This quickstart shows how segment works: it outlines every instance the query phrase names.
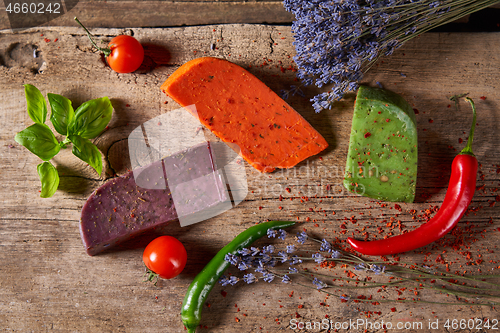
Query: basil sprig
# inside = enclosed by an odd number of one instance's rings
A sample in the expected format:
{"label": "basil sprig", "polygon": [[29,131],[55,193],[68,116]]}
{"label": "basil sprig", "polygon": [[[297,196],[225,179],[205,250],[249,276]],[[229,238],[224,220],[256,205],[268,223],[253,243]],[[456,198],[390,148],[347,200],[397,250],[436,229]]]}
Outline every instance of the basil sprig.
{"label": "basil sprig", "polygon": [[27,109],[29,116],[35,123],[17,134],[15,140],[44,161],[36,167],[41,181],[42,187],[40,196],[45,198],[53,196],[59,186],[59,176],[56,168],[48,161],[59,153],[60,149],[71,143],[73,144],[72,152],[76,156],[94,168],[100,176],[103,168],[101,154],[98,148],[89,140],[98,136],[106,127],[111,119],[113,109],[109,97],[104,97],[87,101],[74,110],[71,101],[65,97],[55,94],[47,94],[51,111],[50,120],[56,132],[67,137],[59,142],[51,130],[45,123],[47,116],[47,104],[41,92],[31,84],[24,85],[27,104]]}

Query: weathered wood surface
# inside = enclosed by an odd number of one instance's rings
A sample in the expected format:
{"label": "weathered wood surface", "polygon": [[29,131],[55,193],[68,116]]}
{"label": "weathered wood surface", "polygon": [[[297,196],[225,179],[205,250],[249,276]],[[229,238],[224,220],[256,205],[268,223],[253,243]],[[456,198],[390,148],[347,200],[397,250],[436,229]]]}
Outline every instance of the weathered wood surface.
{"label": "weathered wood surface", "polygon": [[[294,54],[289,27],[254,25],[217,25],[213,26],[160,29],[133,29],[134,34],[146,47],[147,59],[145,67],[133,74],[116,74],[104,65],[99,54],[92,51],[85,35],[77,28],[40,28],[13,34],[8,31],[0,32],[1,65],[0,70],[0,158],[2,162],[0,218],[0,325],[5,331],[38,332],[183,332],[179,311],[186,289],[192,279],[219,249],[241,231],[257,222],[269,219],[291,219],[300,222],[290,233],[306,229],[318,237],[326,237],[344,247],[348,235],[360,236],[365,231],[378,236],[401,233],[395,226],[398,220],[409,230],[423,223],[424,210],[440,205],[446,191],[452,159],[464,146],[471,120],[471,108],[462,101],[458,112],[448,98],[453,95],[466,92],[477,102],[478,114],[474,150],[480,162],[478,186],[469,214],[462,219],[456,233],[447,236],[443,242],[400,256],[401,260],[459,272],[498,274],[499,211],[495,203],[498,199],[499,174],[500,60],[498,49],[500,34],[424,34],[379,63],[366,76],[363,82],[370,85],[380,84],[403,95],[418,112],[419,150],[419,173],[416,202],[412,204],[387,205],[342,191],[342,172],[347,152],[354,97],[348,96],[331,110],[316,115],[308,101],[319,89],[304,87],[306,98],[295,96],[288,101],[329,141],[330,147],[320,156],[313,157],[290,170],[263,175],[246,165],[250,193],[242,204],[222,215],[185,228],[172,224],[162,232],[175,236],[185,244],[189,254],[188,264],[181,275],[169,281],[160,280],[157,286],[144,282],[142,252],[147,240],[129,244],[127,248],[92,257],[85,253],[78,230],[80,209],[92,191],[116,174],[124,174],[129,166],[126,140],[131,131],[144,122],[178,106],[159,91],[159,85],[181,64],[196,57],[207,55],[225,58],[246,67],[277,92],[296,83],[291,58]],[[203,332],[264,332],[291,331],[290,319],[312,322],[327,319],[341,323],[359,319],[390,323],[423,322],[424,329],[403,330],[407,332],[423,332],[429,321],[439,320],[441,326],[435,332],[445,332],[443,325],[447,319],[499,319],[498,309],[483,306],[400,303],[365,304],[341,301],[304,287],[262,281],[256,284],[214,288],[203,314]],[[105,174],[101,177],[65,149],[54,160],[61,177],[61,185],[52,199],[38,198],[40,183],[35,169],[40,160],[14,141],[15,134],[31,124],[26,108],[22,84],[36,85],[44,95],[50,92],[65,95],[77,105],[88,99],[109,95],[114,107],[114,114],[108,129],[94,141],[104,155]],[[417,298],[433,301],[456,302],[455,298],[435,295],[430,291],[399,290],[388,288],[380,291],[352,290],[351,295],[373,295],[374,299]],[[96,29],[92,31],[100,40],[121,33],[121,29]],[[37,64],[31,58],[33,47],[38,51]],[[339,266],[333,273],[346,276]],[[412,219],[411,209],[416,210],[416,218]],[[448,245],[460,241],[458,248]],[[364,273],[354,272],[362,279]]]}
{"label": "weathered wood surface", "polygon": [[[285,10],[281,0],[255,1],[248,1],[244,0],[232,1],[225,0],[219,1],[201,0],[197,1],[187,0],[175,1],[153,0],[124,0],[114,1],[92,0],[64,0],[65,13],[38,26],[51,26],[70,27],[76,25],[73,19],[76,15],[88,27],[118,28],[141,27],[161,27],[190,26],[214,24],[256,23],[275,24],[289,24],[294,19],[293,15]],[[8,18],[5,5],[0,2],[0,30],[12,28]],[[456,23],[467,23],[468,15],[456,21]],[[491,8],[500,8],[500,5],[495,5]]]}
{"label": "weathered wood surface", "polygon": [[[76,26],[73,19],[75,15],[88,27],[106,27],[115,28],[138,27],[155,27],[190,26],[213,24],[240,23],[253,23],[284,24],[292,22],[293,15],[285,10],[281,1],[276,0],[266,1],[210,1],[206,0],[196,1],[161,1],[156,0],[134,1],[125,0],[121,1],[72,1],[65,1],[67,7],[74,3],[74,8],[43,25],[48,26]],[[5,8],[2,3],[0,14],[0,29],[11,28]]]}

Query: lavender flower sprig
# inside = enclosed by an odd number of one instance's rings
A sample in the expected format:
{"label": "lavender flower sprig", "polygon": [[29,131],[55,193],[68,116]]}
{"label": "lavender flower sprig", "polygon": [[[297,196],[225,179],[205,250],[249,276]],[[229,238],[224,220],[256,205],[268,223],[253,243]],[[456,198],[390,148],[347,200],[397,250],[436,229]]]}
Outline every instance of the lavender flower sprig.
{"label": "lavender flower sprig", "polygon": [[295,15],[295,20],[292,25],[295,41],[296,54],[294,59],[298,67],[297,76],[306,85],[314,84],[320,88],[330,84],[332,88],[310,99],[316,112],[331,108],[334,101],[341,99],[346,92],[357,90],[359,81],[381,56],[391,54],[408,40],[430,30],[500,2],[500,0],[355,0],[312,1],[295,0],[283,0],[284,8]]}
{"label": "lavender flower sprig", "polygon": [[[219,282],[224,286],[235,285],[241,280],[248,284],[255,283],[261,280],[270,283],[276,279],[280,279],[282,283],[290,283],[318,290],[343,300],[388,302],[388,299],[381,300],[361,299],[344,294],[335,294],[330,290],[341,288],[347,289],[378,288],[383,286],[409,284],[418,285],[418,289],[429,289],[440,293],[462,297],[482,299],[489,303],[473,303],[477,305],[483,305],[500,304],[500,285],[486,280],[486,278],[499,278],[495,275],[486,276],[462,276],[446,272],[440,273],[425,266],[419,267],[412,264],[410,269],[408,264],[397,262],[386,262],[382,263],[366,260],[354,254],[335,249],[332,244],[325,239],[320,240],[309,236],[306,232],[302,231],[295,236],[295,242],[301,245],[308,241],[320,244],[318,251],[309,256],[295,255],[296,249],[295,244],[287,244],[282,250],[273,245],[267,245],[260,248],[255,247],[239,249],[238,255],[227,254],[224,259],[245,273],[241,279],[233,275],[227,277],[223,275]],[[355,279],[348,277],[333,277],[316,269],[299,268],[298,264],[313,262],[330,267],[331,262],[342,264],[343,269],[349,266],[358,271],[382,277],[387,276],[392,278],[388,281],[381,281],[370,279]],[[354,286],[348,286],[336,284],[327,281],[355,282]],[[460,284],[450,283],[450,279],[456,281],[460,280],[468,282]],[[286,264],[289,268],[281,269],[275,266],[279,264]],[[277,233],[271,232],[267,234],[269,238],[276,238]],[[305,279],[311,284],[305,284],[294,277]],[[424,280],[439,281],[439,284],[429,283]],[[418,302],[431,303],[439,302],[420,300]],[[284,240],[286,235],[281,233],[279,238]],[[405,300],[409,302],[415,302],[415,300]],[[481,283],[487,286],[481,288]]]}

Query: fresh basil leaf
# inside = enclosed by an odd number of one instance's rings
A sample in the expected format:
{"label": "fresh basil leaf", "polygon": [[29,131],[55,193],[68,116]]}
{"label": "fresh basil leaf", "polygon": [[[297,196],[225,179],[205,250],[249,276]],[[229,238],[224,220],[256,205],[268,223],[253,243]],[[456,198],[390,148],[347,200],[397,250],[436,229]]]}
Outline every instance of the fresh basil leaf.
{"label": "fresh basil leaf", "polygon": [[44,124],[35,123],[17,134],[15,137],[15,141],[27,148],[30,151],[42,159],[42,160],[47,161],[54,157],[60,150],[61,148],[57,140],[52,132],[48,126]]}
{"label": "fresh basil leaf", "polygon": [[75,114],[75,119],[68,132],[68,134],[78,135],[86,139],[91,139],[96,137],[105,129],[111,119],[113,107],[108,97],[104,97],[96,99],[85,102],[76,109]]}
{"label": "fresh basil leaf", "polygon": [[49,162],[44,162],[38,165],[37,164],[37,169],[42,185],[40,197],[45,198],[51,197],[56,191],[58,187],[59,183],[59,176],[57,171],[55,167]]}
{"label": "fresh basil leaf", "polygon": [[100,176],[103,168],[101,154],[97,147],[92,142],[77,135],[71,135],[67,138],[69,138],[73,144],[73,148],[72,150],[73,154],[82,160],[87,163],[96,170]]}
{"label": "fresh basil leaf", "polygon": [[23,85],[25,89],[25,93],[27,104],[27,111],[30,118],[36,123],[41,124],[45,123],[47,114],[47,105],[45,100],[43,96],[39,90],[35,86],[28,84]]}
{"label": "fresh basil leaf", "polygon": [[59,134],[66,135],[68,134],[68,126],[74,122],[75,113],[71,101],[65,97],[57,94],[48,93],[47,95],[51,109],[51,114],[50,119],[55,129]]}

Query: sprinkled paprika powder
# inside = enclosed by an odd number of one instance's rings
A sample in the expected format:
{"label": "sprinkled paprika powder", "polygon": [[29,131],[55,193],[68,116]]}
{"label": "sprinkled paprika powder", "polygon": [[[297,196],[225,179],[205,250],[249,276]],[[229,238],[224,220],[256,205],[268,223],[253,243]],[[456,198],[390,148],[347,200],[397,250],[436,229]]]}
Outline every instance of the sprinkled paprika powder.
{"label": "sprinkled paprika powder", "polygon": [[478,167],[478,162],[472,151],[472,144],[476,121],[476,111],[473,99],[465,98],[471,105],[473,113],[473,121],[466,147],[456,156],[452,164],[452,171],[448,188],[442,206],[433,218],[415,230],[393,237],[372,241],[360,241],[349,237],[348,242],[352,248],[361,253],[367,255],[384,255],[400,253],[410,251],[429,244],[439,239],[451,231],[457,224],[466,211],[473,197],[476,187],[476,178]]}

